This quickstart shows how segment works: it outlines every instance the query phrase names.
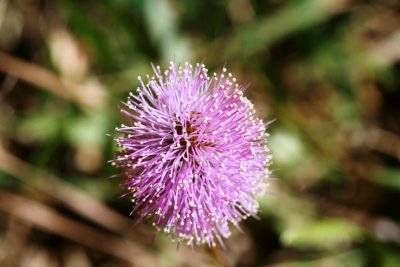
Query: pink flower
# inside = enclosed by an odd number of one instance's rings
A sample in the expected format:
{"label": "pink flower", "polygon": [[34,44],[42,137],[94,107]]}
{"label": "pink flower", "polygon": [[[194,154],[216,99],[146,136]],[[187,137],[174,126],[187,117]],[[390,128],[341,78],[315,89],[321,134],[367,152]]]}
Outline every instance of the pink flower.
{"label": "pink flower", "polygon": [[145,220],[151,221],[158,231],[162,231],[179,241],[187,241],[189,245],[205,243],[214,247],[216,238],[222,244],[222,237],[226,238],[230,235],[229,222],[236,226],[240,220],[256,214],[258,210],[258,204],[254,197],[264,193],[269,175],[268,167],[270,158],[267,142],[266,125],[259,119],[255,118],[253,105],[243,94],[244,86],[238,85],[235,78],[223,68],[221,75],[215,74],[209,77],[204,64],[177,66],[172,61],[169,69],[162,74],[159,67],[153,67],[155,74],[146,84],[139,78],[141,85],[137,90],[137,94],[131,94],[121,112],[131,120],[130,124],[117,128],[119,136],[114,138],[120,149],[112,163],[123,170],[124,187],[134,203],[133,212],[139,221]]}

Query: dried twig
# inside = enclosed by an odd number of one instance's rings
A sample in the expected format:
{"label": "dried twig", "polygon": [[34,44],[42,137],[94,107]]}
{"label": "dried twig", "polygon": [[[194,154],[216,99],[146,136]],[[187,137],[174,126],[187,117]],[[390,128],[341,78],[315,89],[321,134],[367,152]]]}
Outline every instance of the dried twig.
{"label": "dried twig", "polygon": [[[88,99],[84,93],[89,89],[93,90],[94,87],[86,87],[85,91],[81,90],[81,86],[62,79],[47,68],[19,59],[0,51],[0,71],[6,72],[8,74],[31,84],[37,87],[50,92],[57,96],[69,101],[76,103],[81,108],[86,111],[90,111],[97,107],[99,100],[95,99],[95,105],[93,105],[93,99]],[[88,92],[93,94],[92,97],[97,98],[101,97],[102,91],[97,88],[95,92]],[[91,83],[97,85],[95,83]]]}
{"label": "dried twig", "polygon": [[79,243],[91,248],[109,254],[130,264],[137,264],[141,266],[156,266],[153,258],[149,256],[147,252],[127,240],[122,239],[89,226],[70,219],[63,216],[57,212],[44,205],[31,200],[0,189],[0,210],[17,217],[25,221],[42,230],[50,232],[65,238]]}
{"label": "dried twig", "polygon": [[49,70],[35,64],[29,63],[11,56],[5,53],[0,52],[0,70],[1,70],[9,74],[32,84],[40,88],[45,89],[54,94],[65,99],[71,99],[71,95],[65,87],[62,81],[53,73]]}
{"label": "dried twig", "polygon": [[372,52],[372,57],[376,60],[378,64],[386,65],[390,65],[400,60],[400,31],[396,31],[388,38],[377,45]]}
{"label": "dried twig", "polygon": [[17,178],[27,184],[51,197],[83,217],[88,219],[109,230],[119,233],[124,233],[133,225],[130,221],[100,202],[94,199],[85,193],[63,182],[58,178],[23,161],[8,152],[0,145],[0,170],[1,170]]}
{"label": "dried twig", "polygon": [[354,134],[354,142],[361,146],[366,146],[370,148],[380,152],[396,158],[400,161],[400,136],[396,135],[395,133],[378,128],[372,128],[368,129],[364,129],[360,131],[356,131]]}

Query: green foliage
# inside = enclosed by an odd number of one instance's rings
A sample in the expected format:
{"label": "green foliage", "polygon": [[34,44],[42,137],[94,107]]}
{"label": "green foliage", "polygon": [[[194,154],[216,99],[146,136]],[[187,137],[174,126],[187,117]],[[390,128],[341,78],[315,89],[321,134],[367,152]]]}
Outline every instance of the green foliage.
{"label": "green foliage", "polygon": [[344,220],[334,219],[324,219],[309,223],[303,226],[284,232],[282,236],[282,242],[286,245],[296,247],[302,249],[306,248],[325,249],[333,249],[343,247],[360,240],[362,233],[356,226]]}

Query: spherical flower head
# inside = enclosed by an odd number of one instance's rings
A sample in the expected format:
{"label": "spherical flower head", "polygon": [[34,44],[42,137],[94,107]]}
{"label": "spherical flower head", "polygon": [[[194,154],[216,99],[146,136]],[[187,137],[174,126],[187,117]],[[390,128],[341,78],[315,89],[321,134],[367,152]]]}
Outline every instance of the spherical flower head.
{"label": "spherical flower head", "polygon": [[226,238],[230,235],[229,222],[238,227],[238,221],[257,214],[258,206],[255,196],[265,193],[269,173],[268,166],[270,155],[267,145],[266,125],[259,119],[255,118],[255,111],[252,104],[243,94],[244,86],[238,85],[235,78],[223,68],[221,74],[209,77],[204,64],[178,66],[172,61],[169,68],[163,74],[158,66],[153,68],[155,75],[147,78],[146,84],[139,76],[140,85],[136,94],[131,94],[121,111],[127,118],[130,124],[115,128],[120,135],[114,139],[120,149],[112,163],[122,169],[124,180],[123,185],[134,204],[132,212],[139,221],[151,221],[158,231],[162,231],[178,241],[187,241],[189,245],[206,243],[210,246],[216,246],[216,240],[223,244],[222,237]]}

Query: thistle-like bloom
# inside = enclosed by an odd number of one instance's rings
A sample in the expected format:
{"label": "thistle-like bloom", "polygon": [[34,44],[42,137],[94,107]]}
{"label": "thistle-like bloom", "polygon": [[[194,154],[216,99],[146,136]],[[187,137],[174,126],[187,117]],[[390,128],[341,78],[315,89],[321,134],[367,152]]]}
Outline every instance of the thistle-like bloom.
{"label": "thistle-like bloom", "polygon": [[120,134],[115,140],[120,149],[112,163],[122,169],[124,178],[123,186],[134,203],[133,212],[139,221],[151,221],[158,231],[162,231],[179,241],[187,241],[189,245],[205,243],[214,247],[217,239],[222,244],[222,237],[226,238],[230,235],[229,222],[236,226],[240,220],[257,214],[258,204],[254,197],[264,193],[269,175],[268,166],[271,155],[266,145],[267,137],[265,124],[254,116],[255,112],[252,104],[243,94],[244,87],[237,84],[235,78],[223,68],[222,73],[208,76],[207,70],[203,64],[178,66],[171,62],[169,69],[162,73],[159,66],[153,68],[156,76],[149,78],[145,84],[139,76],[140,86],[135,94],[131,93],[121,112],[128,118],[129,123],[116,129]]}

